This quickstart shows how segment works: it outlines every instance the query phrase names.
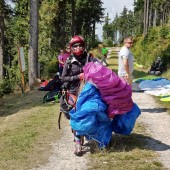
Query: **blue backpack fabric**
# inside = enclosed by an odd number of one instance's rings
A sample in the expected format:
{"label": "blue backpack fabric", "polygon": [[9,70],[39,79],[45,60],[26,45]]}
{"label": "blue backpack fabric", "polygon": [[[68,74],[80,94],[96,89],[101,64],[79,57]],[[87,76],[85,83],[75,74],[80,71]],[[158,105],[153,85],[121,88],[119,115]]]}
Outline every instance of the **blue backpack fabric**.
{"label": "blue backpack fabric", "polygon": [[72,128],[76,131],[78,135],[85,135],[88,139],[92,139],[98,142],[99,143],[99,147],[103,147],[107,146],[111,138],[112,134],[112,130],[110,126],[111,121],[110,120],[107,115],[105,111],[106,111],[107,106],[102,99],[97,88],[93,85],[88,83],[87,82],[82,91],[78,97],[77,103],[76,104],[76,108],[72,109],[69,114],[70,114],[70,124]]}
{"label": "blue backpack fabric", "polygon": [[124,114],[116,115],[113,120],[112,119],[111,125],[113,132],[120,134],[129,135],[133,129],[135,124],[136,120],[141,113],[141,112],[138,106],[136,105],[138,104],[134,104],[134,105],[131,111],[128,112]]}
{"label": "blue backpack fabric", "polygon": [[82,91],[78,97],[76,105],[76,107],[72,109],[69,113],[70,117],[70,124],[72,128],[72,129],[76,131],[77,135],[82,135],[86,136],[87,139],[92,139],[98,142],[100,148],[105,147],[108,145],[112,137],[112,132],[116,132],[114,133],[129,135],[133,129],[134,126],[137,118],[141,113],[139,108],[135,103],[131,111],[127,112],[128,113],[116,115],[113,119],[109,119],[108,115],[106,114],[107,104],[103,101],[98,89],[93,85],[89,83],[86,83]]}

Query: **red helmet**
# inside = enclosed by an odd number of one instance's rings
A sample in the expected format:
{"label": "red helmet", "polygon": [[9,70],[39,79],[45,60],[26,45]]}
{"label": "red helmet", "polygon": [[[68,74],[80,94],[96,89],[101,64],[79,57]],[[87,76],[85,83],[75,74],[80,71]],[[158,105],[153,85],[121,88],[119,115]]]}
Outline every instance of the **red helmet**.
{"label": "red helmet", "polygon": [[[85,42],[83,38],[84,37],[79,36],[75,36],[71,39],[70,44],[70,46],[72,50],[73,54],[78,55],[78,56],[82,54],[84,52],[85,46]],[[74,48],[74,44],[75,45],[79,46],[79,48]]]}

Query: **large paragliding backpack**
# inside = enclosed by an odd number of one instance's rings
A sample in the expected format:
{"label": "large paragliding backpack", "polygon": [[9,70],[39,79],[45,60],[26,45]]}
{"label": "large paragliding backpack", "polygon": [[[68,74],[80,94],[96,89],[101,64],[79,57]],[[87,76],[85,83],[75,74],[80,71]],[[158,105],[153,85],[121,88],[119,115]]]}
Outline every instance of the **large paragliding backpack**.
{"label": "large paragliding backpack", "polygon": [[59,102],[59,100],[61,96],[62,93],[61,90],[57,90],[59,89],[51,91],[50,91],[45,95],[43,99],[43,103],[50,102],[52,101]]}
{"label": "large paragliding backpack", "polygon": [[44,87],[40,87],[39,90],[42,91],[49,91],[43,98],[43,103],[54,101],[59,102],[59,100],[61,96],[62,91],[61,87],[63,83],[62,82],[59,76],[60,75],[55,75],[53,79],[54,80],[49,81],[47,85]]}

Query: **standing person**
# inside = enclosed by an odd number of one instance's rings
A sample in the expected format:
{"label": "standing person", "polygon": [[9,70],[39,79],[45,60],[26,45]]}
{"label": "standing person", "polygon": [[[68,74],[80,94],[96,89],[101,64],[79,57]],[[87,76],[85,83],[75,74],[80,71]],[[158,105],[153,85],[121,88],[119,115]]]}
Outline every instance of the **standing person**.
{"label": "standing person", "polygon": [[[70,110],[74,107],[74,99],[77,97],[79,90],[81,82],[84,80],[83,66],[87,63],[91,61],[95,61],[95,60],[92,55],[93,54],[88,54],[85,50],[85,43],[84,39],[80,36],[75,36],[71,39],[70,44],[72,54],[69,58],[68,57],[64,66],[61,78],[63,83],[63,85],[71,95],[70,96],[65,98],[63,95],[60,99],[60,112],[63,112],[65,115],[68,120],[70,118],[69,114]],[[81,136],[77,135],[75,131],[73,131],[75,144],[75,155],[80,156],[81,156],[82,152],[82,149]],[[67,99],[71,96],[72,96],[72,104],[73,106],[68,105]]]}
{"label": "standing person", "polygon": [[67,59],[71,54],[71,49],[69,44],[66,44],[65,49],[65,50],[62,56],[63,60],[64,65]]}
{"label": "standing person", "polygon": [[131,48],[133,44],[133,40],[132,37],[128,37],[124,39],[124,45],[121,49],[119,53],[118,64],[118,73],[119,77],[122,77],[128,84],[132,85],[132,75],[134,67],[134,62],[133,60],[134,58],[130,50],[130,48]]}
{"label": "standing person", "polygon": [[70,45],[68,44],[64,47],[66,47],[65,50],[64,52],[64,50],[60,50],[60,55],[58,57],[59,65],[59,69],[60,77],[62,75],[63,67],[67,59],[71,54],[71,52]]}
{"label": "standing person", "polygon": [[101,62],[103,65],[103,61],[107,67],[109,65],[106,60],[107,59],[108,51],[108,50],[105,45],[103,45],[102,50],[102,57]]}
{"label": "standing person", "polygon": [[58,58],[59,66],[58,70],[59,68],[59,72],[60,76],[61,76],[63,69],[64,64],[63,57],[64,51],[62,50],[60,50],[60,53],[57,58]]}

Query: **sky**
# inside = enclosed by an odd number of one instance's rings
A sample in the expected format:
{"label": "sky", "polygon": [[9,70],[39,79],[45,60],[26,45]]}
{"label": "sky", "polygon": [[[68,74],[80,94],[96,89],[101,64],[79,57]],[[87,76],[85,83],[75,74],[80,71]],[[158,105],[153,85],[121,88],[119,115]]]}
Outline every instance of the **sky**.
{"label": "sky", "polygon": [[[111,18],[110,22],[114,20],[116,13],[119,15],[123,10],[123,9],[125,5],[128,10],[133,10],[133,6],[134,0],[102,0],[103,2],[103,8],[105,8],[105,16],[106,16],[108,12],[109,16],[110,20]],[[101,41],[102,39],[102,24],[97,24],[96,27],[96,33]]]}

